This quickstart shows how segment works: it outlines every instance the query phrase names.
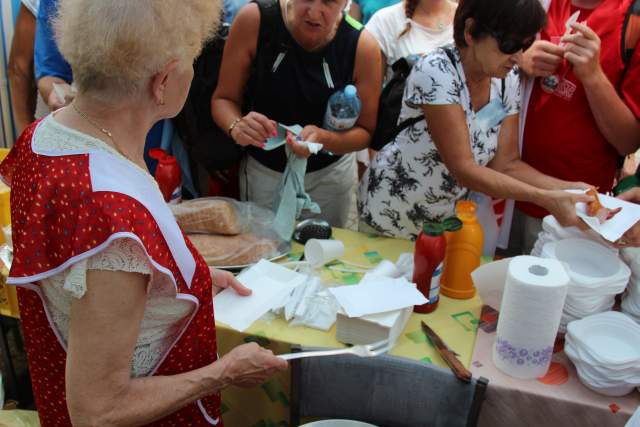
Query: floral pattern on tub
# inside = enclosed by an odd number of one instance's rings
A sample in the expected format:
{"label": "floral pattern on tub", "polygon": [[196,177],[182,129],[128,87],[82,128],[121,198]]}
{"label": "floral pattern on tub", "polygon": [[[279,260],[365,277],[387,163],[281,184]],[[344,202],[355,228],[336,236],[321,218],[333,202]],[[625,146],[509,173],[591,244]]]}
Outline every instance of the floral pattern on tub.
{"label": "floral pattern on tub", "polygon": [[546,366],[551,360],[553,352],[553,347],[551,346],[541,349],[533,349],[513,346],[509,341],[496,337],[495,349],[498,356],[502,359],[510,363],[520,366],[525,365],[529,366],[533,365],[540,366]]}

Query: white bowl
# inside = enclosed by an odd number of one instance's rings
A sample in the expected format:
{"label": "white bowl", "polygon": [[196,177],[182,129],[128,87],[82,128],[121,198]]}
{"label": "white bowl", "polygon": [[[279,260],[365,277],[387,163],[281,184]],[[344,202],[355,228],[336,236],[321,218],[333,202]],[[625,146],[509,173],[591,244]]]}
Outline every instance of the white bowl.
{"label": "white bowl", "polygon": [[593,315],[580,320],[569,323],[567,327],[568,332],[578,345],[583,347],[599,361],[604,364],[621,365],[640,362],[640,326],[627,316],[621,313],[610,311]]}
{"label": "white bowl", "polygon": [[581,345],[568,333],[565,336],[565,352],[573,361],[582,362],[588,365],[596,372],[600,374],[605,378],[609,378],[613,380],[618,380],[629,379],[631,383],[631,379],[640,378],[640,363],[634,361],[626,364],[617,364],[604,363],[600,360],[587,348]]}
{"label": "white bowl", "polygon": [[604,246],[590,240],[575,238],[570,238],[564,240],[548,243],[543,248],[542,253],[563,262],[571,279],[575,284],[588,287],[612,283],[617,283],[623,280],[628,280],[631,273],[629,268],[610,250]]}
{"label": "white bowl", "polygon": [[608,396],[613,397],[619,397],[627,395],[633,391],[636,386],[630,385],[602,386],[589,383],[589,381],[584,379],[579,373],[578,379],[588,388],[597,393]]}
{"label": "white bowl", "polygon": [[636,386],[640,385],[640,370],[637,366],[619,370],[596,364],[592,364],[589,357],[582,357],[585,355],[577,349],[569,345],[565,345],[565,353],[576,366],[580,365],[583,375],[588,376],[591,384],[602,386],[606,386],[627,385],[632,385]]}

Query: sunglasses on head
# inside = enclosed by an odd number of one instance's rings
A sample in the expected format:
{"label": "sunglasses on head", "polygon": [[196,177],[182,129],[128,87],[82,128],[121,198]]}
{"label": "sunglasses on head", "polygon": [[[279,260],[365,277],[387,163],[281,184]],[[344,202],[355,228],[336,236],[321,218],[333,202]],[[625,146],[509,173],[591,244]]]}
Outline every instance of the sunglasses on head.
{"label": "sunglasses on head", "polygon": [[510,36],[497,32],[485,27],[487,33],[493,37],[497,41],[499,50],[504,54],[511,55],[516,53],[522,50],[523,51],[527,49],[532,45],[535,40],[535,37],[531,36],[524,39],[517,38],[514,36]]}

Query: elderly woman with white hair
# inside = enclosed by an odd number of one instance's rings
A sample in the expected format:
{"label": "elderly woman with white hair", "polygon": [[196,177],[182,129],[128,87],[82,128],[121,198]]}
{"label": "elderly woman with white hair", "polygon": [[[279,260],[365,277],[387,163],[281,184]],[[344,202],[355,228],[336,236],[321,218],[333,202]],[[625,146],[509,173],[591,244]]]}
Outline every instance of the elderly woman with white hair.
{"label": "elderly woman with white hair", "polygon": [[36,403],[42,426],[135,425],[179,426],[221,425],[219,392],[228,385],[251,386],[261,383],[273,373],[287,368],[287,363],[255,344],[240,345],[218,360],[216,352],[212,275],[216,288],[232,287],[243,296],[251,293],[227,273],[212,271],[178,228],[153,178],[146,171],[143,154],[146,133],[157,120],[174,116],[183,105],[192,77],[192,63],[206,37],[214,31],[219,17],[219,2],[208,0],[61,0],[55,27],[60,50],[71,65],[79,92],[74,102],[28,127],[0,168],[0,174],[12,188],[11,207],[15,253],[8,283],[18,286],[19,304]]}

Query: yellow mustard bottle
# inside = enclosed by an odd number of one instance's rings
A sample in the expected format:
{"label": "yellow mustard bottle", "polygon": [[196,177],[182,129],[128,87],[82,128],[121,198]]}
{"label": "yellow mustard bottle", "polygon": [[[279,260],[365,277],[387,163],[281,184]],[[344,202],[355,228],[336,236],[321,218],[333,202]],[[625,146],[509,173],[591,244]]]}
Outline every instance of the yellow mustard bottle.
{"label": "yellow mustard bottle", "polygon": [[461,200],[456,205],[456,215],[462,222],[462,228],[457,231],[444,233],[447,240],[447,246],[441,282],[441,293],[448,297],[459,299],[468,299],[473,297],[476,292],[470,273],[480,266],[483,243],[483,230],[477,220],[476,211],[477,205],[471,200]]}

